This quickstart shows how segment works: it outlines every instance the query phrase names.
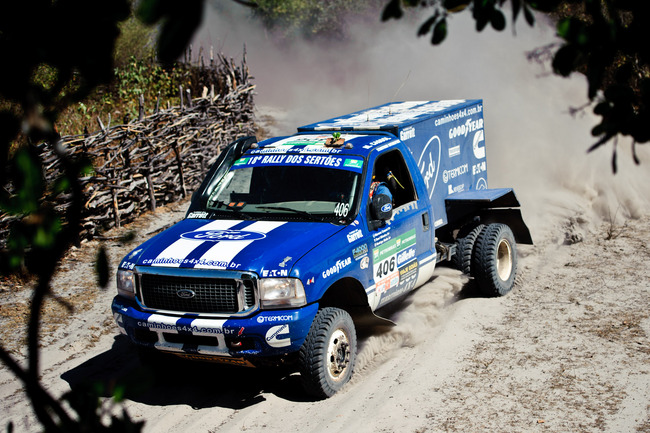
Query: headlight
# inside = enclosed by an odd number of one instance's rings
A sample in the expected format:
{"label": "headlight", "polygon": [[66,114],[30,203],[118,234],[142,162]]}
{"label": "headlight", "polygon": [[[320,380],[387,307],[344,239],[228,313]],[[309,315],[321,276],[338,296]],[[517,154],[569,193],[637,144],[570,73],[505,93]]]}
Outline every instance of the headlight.
{"label": "headlight", "polygon": [[260,280],[260,299],[262,308],[274,308],[297,307],[302,306],[306,304],[306,298],[304,288],[300,280],[293,278],[264,278]]}
{"label": "headlight", "polygon": [[118,294],[124,297],[131,299],[135,299],[135,280],[133,271],[120,269],[117,272],[117,288]]}

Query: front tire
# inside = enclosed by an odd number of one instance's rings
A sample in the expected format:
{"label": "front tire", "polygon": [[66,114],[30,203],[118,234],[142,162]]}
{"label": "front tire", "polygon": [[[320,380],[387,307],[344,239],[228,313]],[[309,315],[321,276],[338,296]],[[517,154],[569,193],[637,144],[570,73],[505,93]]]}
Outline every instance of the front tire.
{"label": "front tire", "polygon": [[489,224],[481,232],[475,241],[472,269],[480,290],[487,296],[504,296],[514,287],[517,265],[517,258],[516,243],[511,229],[506,224]]}
{"label": "front tire", "polygon": [[347,312],[337,308],[327,307],[318,311],[307,337],[300,350],[299,357],[299,365],[302,383],[307,393],[317,398],[322,399],[330,397],[340,390],[350,379],[353,373],[357,347],[356,333],[353,321]]}

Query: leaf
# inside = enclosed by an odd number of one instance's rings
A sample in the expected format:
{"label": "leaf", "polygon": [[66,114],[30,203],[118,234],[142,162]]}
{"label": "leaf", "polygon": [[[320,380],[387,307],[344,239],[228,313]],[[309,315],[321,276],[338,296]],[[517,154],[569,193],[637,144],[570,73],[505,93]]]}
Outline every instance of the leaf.
{"label": "leaf", "polygon": [[447,28],[446,19],[442,19],[436,24],[434,28],[432,37],[431,42],[433,45],[437,45],[441,43],[446,37],[447,33]]}
{"label": "leaf", "polygon": [[633,160],[636,165],[640,165],[640,160],[638,157],[636,148],[637,142],[636,140],[633,140],[632,145]]}
{"label": "leaf", "polygon": [[557,32],[558,36],[563,37],[561,38],[567,39],[571,29],[571,25],[572,23],[571,19],[567,18],[564,19],[559,21],[557,25]]}
{"label": "leaf", "polygon": [[594,114],[603,116],[610,112],[611,112],[612,107],[610,103],[606,101],[605,101],[598,103],[593,110]]}
{"label": "leaf", "polygon": [[444,2],[444,6],[447,11],[454,13],[459,12],[465,9],[471,2],[470,0],[445,0]]}
{"label": "leaf", "polygon": [[137,17],[145,24],[153,25],[161,19],[162,19],[165,14],[165,10],[166,8],[164,0],[141,0],[138,5],[136,12]]}
{"label": "leaf", "polygon": [[519,13],[521,9],[521,0],[513,0],[511,1],[512,5],[512,22],[515,23],[518,17]]}
{"label": "leaf", "polygon": [[160,30],[158,42],[158,56],[162,64],[170,64],[180,57],[190,42],[195,31],[201,22],[203,10],[203,0],[189,0],[182,3],[178,2],[174,2],[174,7],[170,7],[168,14]]}
{"label": "leaf", "polygon": [[386,21],[392,18],[399,19],[403,16],[403,12],[401,8],[401,4],[400,0],[391,0],[386,6],[383,11],[381,19],[382,21]]}
{"label": "leaf", "polygon": [[99,250],[98,250],[95,262],[95,270],[99,287],[103,289],[107,286],[110,276],[110,272],[108,259],[106,251],[104,246],[100,246]]}
{"label": "leaf", "polygon": [[525,2],[523,6],[525,20],[531,27],[534,25],[535,21],[534,15],[526,5]]}
{"label": "leaf", "polygon": [[13,159],[10,164],[10,168],[12,172],[15,189],[14,195],[1,205],[9,212],[16,214],[25,214],[33,212],[38,209],[44,186],[43,181],[40,160],[35,150],[29,146],[24,146],[16,152]]}
{"label": "leaf", "polygon": [[492,26],[495,30],[500,31],[504,30],[506,23],[504,14],[499,10],[498,9],[494,9],[491,15],[490,20]]}
{"label": "leaf", "polygon": [[476,18],[476,29],[479,33],[480,32],[486,27],[489,21],[488,17],[484,15],[480,15],[480,16]]}
{"label": "leaf", "polygon": [[421,25],[418,31],[417,36],[420,37],[428,33],[431,29],[431,28],[438,18],[439,17],[439,13],[437,10],[432,17],[431,17]]}
{"label": "leaf", "polygon": [[577,49],[572,44],[568,44],[561,47],[556,53],[553,59],[552,64],[554,71],[558,74],[564,76],[568,76],[574,69],[575,64],[577,59],[578,53]]}

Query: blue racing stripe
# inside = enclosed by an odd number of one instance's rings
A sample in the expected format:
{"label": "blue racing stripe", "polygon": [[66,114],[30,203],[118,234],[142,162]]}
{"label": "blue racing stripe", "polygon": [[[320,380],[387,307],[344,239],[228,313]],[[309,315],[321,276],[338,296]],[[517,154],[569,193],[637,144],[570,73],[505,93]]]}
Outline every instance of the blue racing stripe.
{"label": "blue racing stripe", "polygon": [[[198,261],[206,252],[220,242],[203,242],[194,249],[190,254],[186,256],[184,262],[179,266],[182,268],[191,268],[195,267]],[[242,221],[227,230],[241,230],[251,225],[254,221]]]}

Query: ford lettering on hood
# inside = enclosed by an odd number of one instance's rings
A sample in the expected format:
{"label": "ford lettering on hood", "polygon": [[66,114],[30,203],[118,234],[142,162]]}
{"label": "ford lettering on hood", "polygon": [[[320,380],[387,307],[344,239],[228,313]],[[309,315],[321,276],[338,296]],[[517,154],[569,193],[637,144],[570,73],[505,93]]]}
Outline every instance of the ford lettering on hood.
{"label": "ford lettering on hood", "polygon": [[133,253],[125,258],[122,267],[129,268],[124,262],[139,266],[156,266],[207,269],[243,269],[260,273],[266,263],[286,263],[287,251],[291,251],[292,265],[307,252],[342,229],[343,227],[330,224],[297,222],[221,220],[210,221],[206,220],[186,219],[160,234],[144,248],[140,247],[141,251],[135,250],[136,257],[131,257]]}

